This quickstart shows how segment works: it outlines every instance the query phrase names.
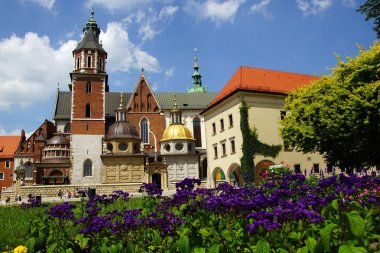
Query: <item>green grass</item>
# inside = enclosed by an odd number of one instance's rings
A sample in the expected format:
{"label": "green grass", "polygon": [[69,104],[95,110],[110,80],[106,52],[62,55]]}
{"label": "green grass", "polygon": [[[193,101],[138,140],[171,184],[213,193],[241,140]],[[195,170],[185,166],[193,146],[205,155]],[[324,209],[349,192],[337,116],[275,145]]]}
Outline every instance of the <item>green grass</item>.
{"label": "green grass", "polygon": [[[25,242],[28,236],[28,231],[30,227],[31,222],[39,215],[45,215],[44,211],[49,209],[49,207],[43,207],[23,209],[20,208],[19,205],[2,205],[0,208],[0,252],[7,251],[16,247],[19,245],[24,245]],[[116,209],[120,210],[127,209],[135,209],[142,208],[143,204],[143,198],[132,198],[127,202],[119,200],[107,208],[107,210],[111,210]],[[81,202],[71,202],[77,206],[74,214],[80,216],[82,212],[82,206],[84,210],[85,205],[85,201]],[[49,206],[58,204],[59,203],[54,203]]]}

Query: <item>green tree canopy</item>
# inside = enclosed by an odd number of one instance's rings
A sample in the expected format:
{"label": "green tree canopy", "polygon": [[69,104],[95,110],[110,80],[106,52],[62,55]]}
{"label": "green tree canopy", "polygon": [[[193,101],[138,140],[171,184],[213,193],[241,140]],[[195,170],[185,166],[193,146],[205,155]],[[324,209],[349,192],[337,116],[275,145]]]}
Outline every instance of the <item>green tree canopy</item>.
{"label": "green tree canopy", "polygon": [[367,52],[361,46],[359,55],[355,58],[347,58],[346,63],[338,57],[337,66],[331,70],[331,74],[323,77],[307,86],[298,89],[291,93],[287,99],[285,108],[290,111],[282,122],[281,133],[285,143],[294,147],[299,151],[308,152],[320,152],[330,165],[336,165],[349,170],[356,167],[365,167],[380,165],[380,43],[376,42]]}
{"label": "green tree canopy", "polygon": [[365,20],[367,21],[371,19],[374,19],[374,23],[375,25],[373,28],[373,29],[377,34],[377,38],[380,38],[380,1],[378,0],[367,0],[363,5],[362,4],[358,10],[358,11],[363,14],[365,13],[366,17]]}

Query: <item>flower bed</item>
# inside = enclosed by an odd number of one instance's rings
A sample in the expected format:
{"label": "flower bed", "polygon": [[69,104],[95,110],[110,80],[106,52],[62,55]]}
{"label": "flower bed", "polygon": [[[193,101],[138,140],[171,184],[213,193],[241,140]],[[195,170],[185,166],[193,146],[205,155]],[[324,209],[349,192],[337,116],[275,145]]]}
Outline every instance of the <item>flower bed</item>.
{"label": "flower bed", "polygon": [[141,190],[144,195],[143,208],[128,209],[129,193],[118,191],[111,195],[96,196],[85,203],[75,204],[65,203],[51,207],[46,213],[35,219],[25,246],[33,252],[48,250],[61,252],[271,252],[378,252],[380,235],[380,196],[379,191],[380,179],[368,176],[360,177],[353,175],[348,177],[342,174],[311,183],[302,175],[284,173],[283,177],[265,181],[260,187],[235,189],[225,182],[214,189],[194,189],[195,184],[201,184],[197,179],[186,179],[176,185],[176,193],[171,197],[162,197],[160,189],[156,185],[144,184]]}

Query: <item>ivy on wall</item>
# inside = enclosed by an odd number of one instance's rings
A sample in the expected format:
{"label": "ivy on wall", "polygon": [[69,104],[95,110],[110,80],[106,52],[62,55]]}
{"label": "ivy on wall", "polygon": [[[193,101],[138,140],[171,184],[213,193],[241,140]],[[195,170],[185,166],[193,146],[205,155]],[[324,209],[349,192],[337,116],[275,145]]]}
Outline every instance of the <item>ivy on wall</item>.
{"label": "ivy on wall", "polygon": [[254,183],[254,166],[254,154],[261,154],[264,156],[276,158],[282,147],[281,145],[270,145],[263,143],[258,140],[258,134],[256,128],[250,129],[249,125],[249,121],[248,112],[249,106],[243,101],[240,107],[240,126],[242,134],[243,139],[242,150],[243,155],[241,158],[241,166],[244,178],[244,183],[249,185]]}

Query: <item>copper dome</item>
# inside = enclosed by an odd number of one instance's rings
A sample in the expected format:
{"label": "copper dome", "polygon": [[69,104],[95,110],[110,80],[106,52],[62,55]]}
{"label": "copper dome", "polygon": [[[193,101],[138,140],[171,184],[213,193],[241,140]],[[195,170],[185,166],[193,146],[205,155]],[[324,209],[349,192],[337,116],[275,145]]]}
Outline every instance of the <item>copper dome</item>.
{"label": "copper dome", "polygon": [[65,137],[62,133],[56,133],[53,137],[47,140],[46,144],[49,145],[69,145],[70,143],[69,139]]}
{"label": "copper dome", "polygon": [[140,139],[135,128],[135,127],[124,121],[120,121],[122,122],[116,122],[111,125],[108,130],[106,137],[107,139],[114,138],[136,138]]}

